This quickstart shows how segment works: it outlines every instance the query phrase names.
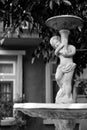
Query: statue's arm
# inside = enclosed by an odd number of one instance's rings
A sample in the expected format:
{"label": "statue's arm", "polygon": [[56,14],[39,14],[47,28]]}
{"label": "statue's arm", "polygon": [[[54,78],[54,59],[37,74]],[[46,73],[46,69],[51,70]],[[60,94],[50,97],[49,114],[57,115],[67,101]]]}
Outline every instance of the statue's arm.
{"label": "statue's arm", "polygon": [[61,44],[56,48],[55,53],[56,57],[58,55],[60,50],[64,47],[64,44]]}
{"label": "statue's arm", "polygon": [[73,56],[76,52],[76,49],[73,45],[70,50],[71,51],[66,51],[65,49],[64,53],[61,54],[65,56],[65,57],[69,57]]}

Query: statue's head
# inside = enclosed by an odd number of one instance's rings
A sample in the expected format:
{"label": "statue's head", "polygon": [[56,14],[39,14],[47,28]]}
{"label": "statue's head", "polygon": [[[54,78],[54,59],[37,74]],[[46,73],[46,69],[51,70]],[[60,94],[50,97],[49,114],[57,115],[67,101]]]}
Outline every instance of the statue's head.
{"label": "statue's head", "polygon": [[59,36],[53,36],[50,40],[50,42],[51,46],[55,49],[58,47],[61,42],[61,40]]}

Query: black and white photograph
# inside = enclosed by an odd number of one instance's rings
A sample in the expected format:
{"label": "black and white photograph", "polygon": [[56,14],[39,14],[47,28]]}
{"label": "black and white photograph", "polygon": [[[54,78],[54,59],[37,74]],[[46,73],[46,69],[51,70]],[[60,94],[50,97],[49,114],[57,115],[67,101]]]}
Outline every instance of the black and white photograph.
{"label": "black and white photograph", "polygon": [[87,130],[87,0],[0,0],[0,130]]}

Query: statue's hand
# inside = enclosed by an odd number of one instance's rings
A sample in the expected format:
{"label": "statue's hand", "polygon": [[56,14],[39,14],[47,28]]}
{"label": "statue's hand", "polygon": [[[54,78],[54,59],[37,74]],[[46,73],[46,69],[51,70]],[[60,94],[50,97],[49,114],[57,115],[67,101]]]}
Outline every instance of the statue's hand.
{"label": "statue's hand", "polygon": [[60,54],[60,50],[64,47],[64,44],[59,44],[61,45],[57,47],[55,51],[55,55],[58,56]]}
{"label": "statue's hand", "polygon": [[67,55],[68,51],[64,46],[63,50],[62,48],[59,53],[62,55],[65,55],[63,56]]}
{"label": "statue's hand", "polygon": [[72,57],[76,52],[76,50],[74,46],[73,45],[69,45],[68,48],[64,47],[64,48],[60,50],[60,54],[64,56],[65,57]]}

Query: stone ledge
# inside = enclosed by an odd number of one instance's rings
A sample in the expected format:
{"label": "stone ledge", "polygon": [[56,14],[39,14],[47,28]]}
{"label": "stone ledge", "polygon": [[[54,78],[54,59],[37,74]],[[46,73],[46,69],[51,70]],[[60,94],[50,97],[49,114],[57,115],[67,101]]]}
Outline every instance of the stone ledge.
{"label": "stone ledge", "polygon": [[16,121],[14,117],[10,117],[6,118],[2,120],[1,121],[0,125],[3,126],[11,126],[16,124]]}
{"label": "stone ledge", "polygon": [[33,117],[39,117],[45,119],[66,119],[64,120],[69,119],[87,119],[87,103],[79,103],[65,104],[61,104],[45,103],[18,103],[14,104],[14,107],[13,107],[15,111],[19,111],[23,112],[23,113]]}

